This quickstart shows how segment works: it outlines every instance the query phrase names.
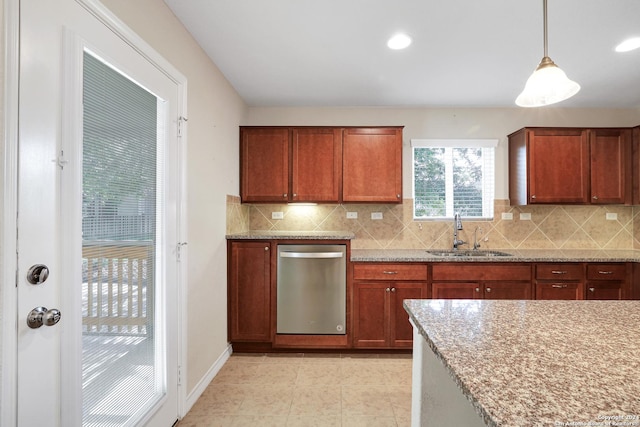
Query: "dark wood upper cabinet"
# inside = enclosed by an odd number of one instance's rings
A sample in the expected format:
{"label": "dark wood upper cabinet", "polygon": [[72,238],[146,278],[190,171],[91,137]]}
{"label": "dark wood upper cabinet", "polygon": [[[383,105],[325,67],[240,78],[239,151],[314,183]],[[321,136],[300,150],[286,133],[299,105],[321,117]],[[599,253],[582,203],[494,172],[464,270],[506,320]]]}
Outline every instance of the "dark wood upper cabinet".
{"label": "dark wood upper cabinet", "polygon": [[390,127],[388,128],[345,128],[343,136],[343,202],[402,203],[402,127]]}
{"label": "dark wood upper cabinet", "polygon": [[334,203],[347,202],[400,203],[402,199],[402,128],[282,127],[240,127],[241,202],[268,203],[309,202]]}
{"label": "dark wood upper cabinet", "polygon": [[240,179],[241,183],[241,201],[246,202],[287,202],[289,198],[289,161],[290,131],[286,128],[252,128],[250,129],[241,129],[240,136],[241,140],[240,153],[241,174]]}
{"label": "dark wood upper cabinet", "polygon": [[631,133],[629,129],[536,128],[525,128],[509,135],[509,161],[510,199],[512,205],[543,204],[631,204]]}
{"label": "dark wood upper cabinet", "polygon": [[589,133],[591,160],[591,204],[631,204],[632,186],[631,172],[632,162],[632,133],[630,129],[590,129]]}
{"label": "dark wood upper cabinet", "polygon": [[340,194],[342,178],[342,140],[341,129],[331,128],[306,128],[302,129],[293,129],[292,156],[291,202],[339,202]]}

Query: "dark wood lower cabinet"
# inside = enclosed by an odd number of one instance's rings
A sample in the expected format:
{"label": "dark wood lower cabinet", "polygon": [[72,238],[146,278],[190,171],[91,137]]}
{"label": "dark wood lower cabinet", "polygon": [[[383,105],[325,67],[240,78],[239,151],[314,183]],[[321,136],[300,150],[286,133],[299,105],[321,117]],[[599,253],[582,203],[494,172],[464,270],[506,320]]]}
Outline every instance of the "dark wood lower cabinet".
{"label": "dark wood lower cabinet", "polygon": [[403,304],[404,299],[423,299],[425,285],[421,283],[388,282],[384,283],[367,282],[354,284],[353,335],[353,346],[359,348],[411,348],[413,331],[408,319],[408,315],[404,309]]}
{"label": "dark wood lower cabinet", "polygon": [[618,300],[623,299],[623,282],[617,281],[600,281],[598,282],[588,282],[586,289],[586,299],[591,300]]}
{"label": "dark wood lower cabinet", "polygon": [[564,283],[560,282],[550,283],[540,283],[536,283],[535,299],[540,300],[574,300],[583,299],[584,289],[582,282],[568,282]]}

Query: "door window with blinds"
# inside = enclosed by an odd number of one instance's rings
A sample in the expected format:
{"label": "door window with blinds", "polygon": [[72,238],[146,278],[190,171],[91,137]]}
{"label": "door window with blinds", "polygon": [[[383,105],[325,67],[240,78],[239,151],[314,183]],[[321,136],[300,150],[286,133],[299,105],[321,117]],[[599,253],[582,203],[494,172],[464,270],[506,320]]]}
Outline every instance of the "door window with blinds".
{"label": "door window with blinds", "polygon": [[148,405],[162,397],[164,384],[159,332],[155,322],[159,260],[158,253],[163,206],[161,186],[163,170],[162,157],[159,149],[162,132],[162,102],[156,96],[91,54],[85,51],[83,82],[83,164],[82,221],[83,281],[82,286],[83,318],[83,364],[82,368],[83,426],[117,426],[133,422]]}
{"label": "door window with blinds", "polygon": [[494,153],[498,140],[419,140],[413,139],[411,142],[413,155],[414,219],[436,219],[453,218],[456,212],[464,218],[477,219],[493,219],[495,182],[494,177],[495,164]]}

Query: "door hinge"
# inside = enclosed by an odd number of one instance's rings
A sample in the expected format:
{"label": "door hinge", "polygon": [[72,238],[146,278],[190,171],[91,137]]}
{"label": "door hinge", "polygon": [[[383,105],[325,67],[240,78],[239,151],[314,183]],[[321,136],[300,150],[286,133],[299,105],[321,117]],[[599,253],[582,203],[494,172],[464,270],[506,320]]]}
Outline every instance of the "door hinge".
{"label": "door hinge", "polygon": [[177,385],[180,386],[182,385],[182,368],[179,364],[177,374]]}
{"label": "door hinge", "polygon": [[183,131],[183,130],[186,125],[186,122],[189,120],[185,117],[181,116],[178,118],[177,127],[177,135],[178,137],[182,137],[184,132]]}
{"label": "door hinge", "polygon": [[69,161],[65,159],[63,149],[62,151],[61,149],[60,154],[55,161],[56,161],[57,165],[63,170],[65,165],[69,162]]}
{"label": "door hinge", "polygon": [[176,246],[176,259],[178,262],[181,261],[181,257],[182,247],[188,244],[186,243],[188,242],[178,242]]}

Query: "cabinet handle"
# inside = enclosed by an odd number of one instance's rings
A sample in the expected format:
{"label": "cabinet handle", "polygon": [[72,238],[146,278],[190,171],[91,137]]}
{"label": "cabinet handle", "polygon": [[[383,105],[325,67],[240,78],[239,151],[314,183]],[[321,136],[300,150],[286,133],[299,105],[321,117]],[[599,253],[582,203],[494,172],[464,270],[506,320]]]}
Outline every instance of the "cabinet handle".
{"label": "cabinet handle", "polygon": [[553,270],[551,272],[552,274],[556,274],[561,275],[569,273],[567,271]]}
{"label": "cabinet handle", "polygon": [[613,271],[598,271],[598,274],[608,275],[613,274]]}
{"label": "cabinet handle", "polygon": [[396,271],[383,271],[383,274],[392,275],[398,274],[398,272]]}
{"label": "cabinet handle", "polygon": [[569,286],[566,284],[552,284],[551,286],[554,288],[566,288]]}
{"label": "cabinet handle", "polygon": [[589,290],[591,292],[595,292],[595,288],[594,287],[590,287]]}
{"label": "cabinet handle", "polygon": [[491,292],[491,288],[489,287],[487,287],[486,290],[487,293],[490,293]]}

